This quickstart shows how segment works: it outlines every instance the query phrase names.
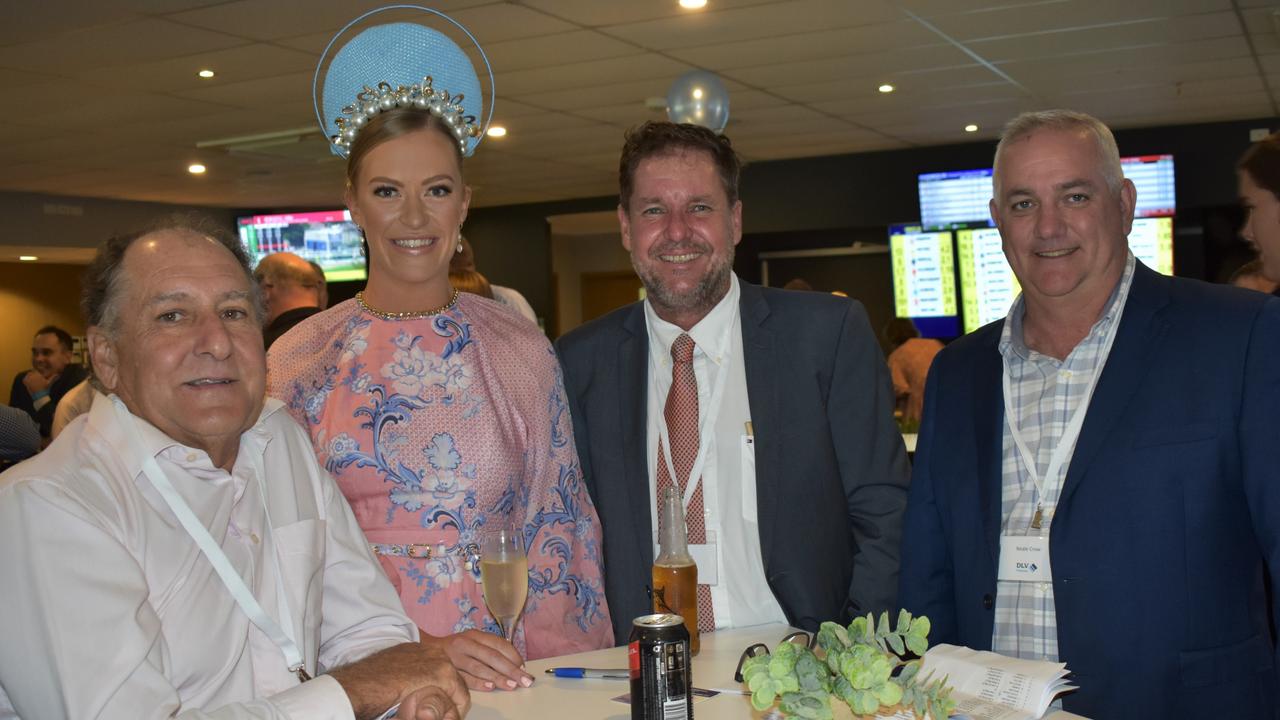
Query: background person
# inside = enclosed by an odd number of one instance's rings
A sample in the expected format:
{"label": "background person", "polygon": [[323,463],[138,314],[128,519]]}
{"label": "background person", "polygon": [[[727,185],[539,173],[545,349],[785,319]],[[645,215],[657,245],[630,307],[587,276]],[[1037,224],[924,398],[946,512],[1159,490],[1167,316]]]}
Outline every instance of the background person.
{"label": "background person", "polygon": [[266,324],[263,331],[265,348],[269,349],[276,339],[303,320],[322,311],[327,304],[327,293],[323,271],[316,265],[295,254],[286,252],[268,254],[259,263],[254,272],[254,276],[261,290],[266,308]]}
{"label": "background person", "polygon": [[17,408],[0,405],[0,471],[11,465],[34,455],[41,450],[41,440],[38,426],[28,414]]}
{"label": "background person", "polygon": [[1246,219],[1241,234],[1257,250],[1262,266],[1262,274],[1270,281],[1280,284],[1280,133],[1275,133],[1254,144],[1244,155],[1238,165],[1239,196],[1246,213]]}
{"label": "background person", "polygon": [[[491,297],[536,324],[537,316],[525,297],[515,289],[490,283]],[[462,250],[455,254],[450,263],[450,269],[451,273],[466,272],[477,272],[474,251],[469,241],[462,235]]]}
{"label": "background person", "polygon": [[920,338],[918,330],[909,318],[894,318],[887,323],[884,330],[885,341],[892,349],[887,359],[898,408],[904,421],[911,424],[919,423],[923,411],[925,387],[929,369],[935,356],[944,347],[941,342],[932,338]]}
{"label": "background person", "polygon": [[461,292],[466,292],[490,299],[494,299],[491,285],[483,275],[476,271],[458,271],[450,270],[449,279],[451,285]]}
{"label": "background person", "polygon": [[[278,341],[270,356],[270,394],[281,399],[309,432],[319,461],[333,474],[393,582],[408,613],[433,643],[443,644],[472,689],[513,689],[533,682],[522,661],[611,646],[609,615],[603,596],[599,521],[581,478],[558,365],[547,339],[532,325],[493,301],[456,291],[449,283],[449,259],[458,251],[472,192],[464,182],[460,135],[429,109],[399,107],[370,116],[351,141],[347,166],[346,204],[368,244],[369,276],[366,290],[314,317]],[[529,562],[528,599],[512,645],[502,638],[484,603],[473,548],[485,529],[510,521],[522,530]],[[388,76],[433,77],[437,90],[447,90],[445,77],[430,67],[395,67],[402,55],[394,44],[378,43]],[[350,77],[350,97],[378,78]],[[410,34],[415,25],[399,24],[392,26]]]}
{"label": "background person", "polygon": [[26,412],[39,425],[41,437],[47,442],[50,437],[53,418],[57,405],[64,395],[86,377],[87,373],[82,366],[72,361],[73,342],[69,333],[61,328],[49,325],[38,329],[32,341],[32,370],[20,372],[15,378],[12,385],[9,404]]}
{"label": "background person", "polygon": [[1277,290],[1280,284],[1267,278],[1263,271],[1262,261],[1256,258],[1247,262],[1232,273],[1227,283],[1233,286],[1270,294]]}

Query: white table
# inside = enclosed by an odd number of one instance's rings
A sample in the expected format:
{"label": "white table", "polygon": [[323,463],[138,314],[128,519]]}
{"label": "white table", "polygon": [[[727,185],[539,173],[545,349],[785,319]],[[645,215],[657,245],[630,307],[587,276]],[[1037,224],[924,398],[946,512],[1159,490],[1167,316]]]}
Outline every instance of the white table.
{"label": "white table", "polygon": [[[614,648],[528,662],[527,669],[537,679],[531,688],[505,692],[472,692],[472,708],[467,720],[500,720],[554,718],[582,718],[614,720],[630,720],[630,707],[611,699],[630,691],[630,682],[623,680],[553,678],[543,672],[549,667],[627,668],[626,646]],[[693,679],[695,687],[711,689],[741,689],[732,677],[740,655],[748,645],[759,642],[773,646],[792,629],[778,624],[720,631],[702,636],[700,654],[693,659]],[[695,720],[722,720],[764,717],[762,713],[754,711],[746,695],[723,693],[715,697],[694,701]],[[1079,716],[1064,712],[1046,714],[1046,720],[1084,720]]]}

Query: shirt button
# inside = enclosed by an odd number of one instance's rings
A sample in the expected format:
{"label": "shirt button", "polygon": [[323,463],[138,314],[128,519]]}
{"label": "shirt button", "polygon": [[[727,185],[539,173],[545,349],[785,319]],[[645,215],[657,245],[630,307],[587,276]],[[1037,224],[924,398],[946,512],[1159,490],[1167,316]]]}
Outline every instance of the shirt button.
{"label": "shirt button", "polygon": [[1059,374],[1062,379],[1070,379],[1072,376],[1072,372],[1069,370],[1062,370]]}
{"label": "shirt button", "polygon": [[1050,588],[1050,583],[1044,582],[1039,583],[1039,588],[1041,592],[1048,592]]}
{"label": "shirt button", "polygon": [[259,544],[260,540],[259,536],[255,533],[251,532],[249,537],[254,544]]}
{"label": "shirt button", "polygon": [[186,457],[186,461],[193,463],[197,461],[198,457],[195,453],[189,453]]}

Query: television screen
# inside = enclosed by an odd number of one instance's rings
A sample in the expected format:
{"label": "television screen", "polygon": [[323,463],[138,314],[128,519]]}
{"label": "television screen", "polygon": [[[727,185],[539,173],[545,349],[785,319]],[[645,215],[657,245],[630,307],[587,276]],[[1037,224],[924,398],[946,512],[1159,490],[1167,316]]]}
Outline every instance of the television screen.
{"label": "television screen", "polygon": [[1170,216],[1174,215],[1176,207],[1175,198],[1174,166],[1173,155],[1167,154],[1121,158],[1123,175],[1134,183],[1136,190],[1135,217],[1142,218]]}
{"label": "television screen", "polygon": [[895,225],[890,227],[890,247],[894,294],[895,317],[912,318],[922,337],[954,337],[959,331],[953,240],[951,230],[935,230],[916,225]]}
{"label": "television screen", "polygon": [[985,221],[989,219],[989,209],[988,204],[992,197],[992,168],[980,169],[920,174],[918,178],[921,224],[925,226],[934,226]]}
{"label": "television screen", "polygon": [[[964,332],[969,333],[988,323],[1005,317],[1021,288],[1004,255],[998,230],[986,226],[956,229],[957,252],[962,302]],[[1173,223],[1170,217],[1135,218],[1129,238],[1129,246],[1135,257],[1148,267],[1166,275],[1173,275]]]}
{"label": "television screen", "polygon": [[360,231],[351,220],[349,211],[342,210],[253,216],[238,218],[238,229],[241,240],[251,255],[255,264],[268,254],[285,251],[294,253],[321,266],[329,283],[366,279],[366,267],[362,252]]}
{"label": "television screen", "polygon": [[[993,196],[992,169],[981,169],[920,174],[918,178],[921,224],[925,226],[937,226],[961,223],[990,223],[989,202]],[[1134,182],[1137,191],[1135,217],[1150,217],[1171,216],[1175,214],[1174,160],[1172,154],[1123,157],[1120,165],[1125,176]]]}
{"label": "television screen", "polygon": [[1020,291],[1020,287],[1003,253],[1001,240],[998,230],[986,226],[956,230],[960,285],[963,301],[963,318],[964,332],[969,333],[990,322],[1005,317],[1013,301]]}
{"label": "television screen", "polygon": [[1152,269],[1166,275],[1174,275],[1173,236],[1173,219],[1169,217],[1144,217],[1135,219],[1128,239],[1130,248],[1136,258]]}

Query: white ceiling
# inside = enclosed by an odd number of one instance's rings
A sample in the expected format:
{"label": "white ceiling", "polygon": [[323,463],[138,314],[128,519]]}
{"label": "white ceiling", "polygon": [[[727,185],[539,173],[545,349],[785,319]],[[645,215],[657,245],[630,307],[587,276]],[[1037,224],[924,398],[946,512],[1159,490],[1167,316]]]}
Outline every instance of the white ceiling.
{"label": "white ceiling", "polygon": [[[1263,0],[710,0],[704,11],[682,11],[674,0],[447,0],[430,3],[469,27],[491,56],[498,90],[495,119],[510,128],[508,138],[487,140],[466,167],[479,206],[605,195],[616,192],[616,163],[624,128],[664,114],[646,109],[644,99],[664,95],[676,76],[699,67],[719,74],[731,92],[731,119],[727,133],[748,161],[933,145],[994,137],[1003,121],[1025,109],[1065,106],[1092,112],[1117,128],[1280,116],[1280,4]],[[9,0],[0,11],[0,89],[10,106],[0,137],[0,189],[243,208],[337,205],[341,201],[342,169],[317,132],[297,143],[248,153],[196,148],[197,142],[314,127],[310,91],[316,58],[333,33],[362,11],[385,3],[368,0]],[[209,166],[205,176],[190,176],[184,169],[195,160]],[[204,66],[218,71],[211,81],[195,77]],[[884,81],[899,87],[887,96],[875,90]],[[981,126],[975,135],[962,131],[967,122]]]}

